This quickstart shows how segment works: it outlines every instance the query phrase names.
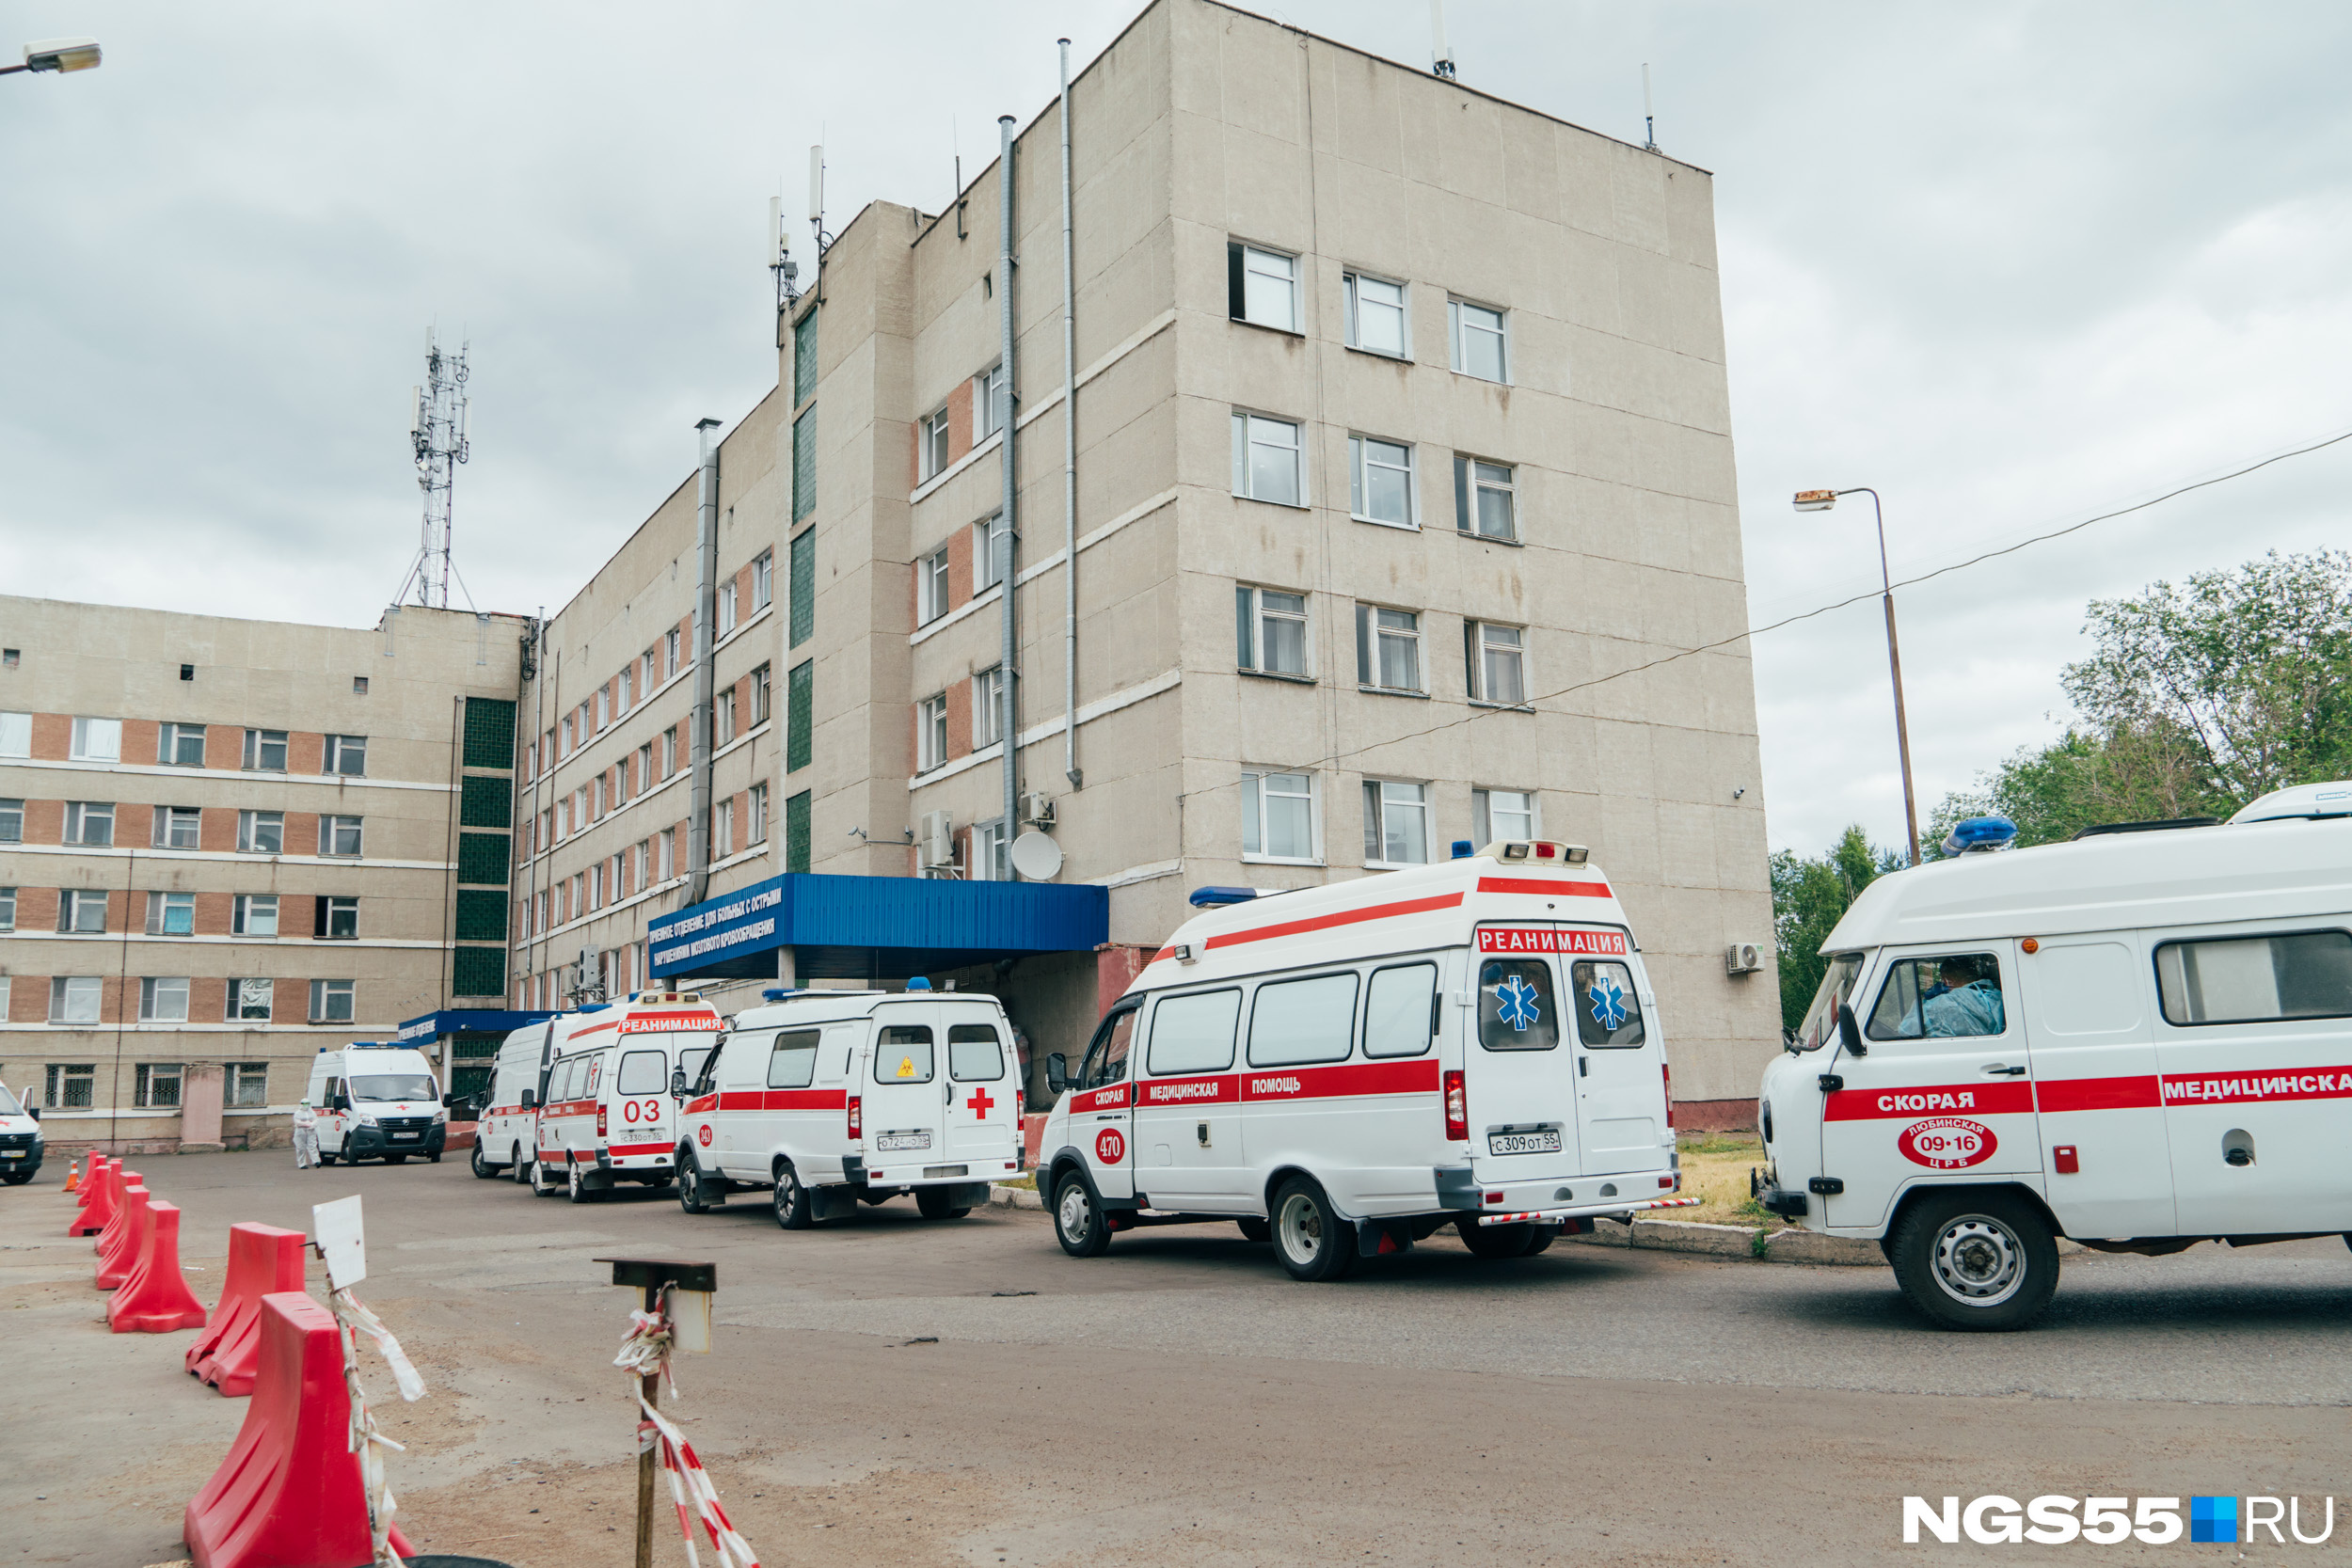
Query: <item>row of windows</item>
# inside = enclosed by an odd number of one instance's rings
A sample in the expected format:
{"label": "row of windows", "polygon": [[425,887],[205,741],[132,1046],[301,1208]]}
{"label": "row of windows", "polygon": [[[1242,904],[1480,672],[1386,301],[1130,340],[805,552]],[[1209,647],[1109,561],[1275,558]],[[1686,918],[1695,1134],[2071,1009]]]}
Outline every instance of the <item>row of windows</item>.
{"label": "row of windows", "polygon": [[[61,934],[106,934],[109,894],[103,890],[59,889],[56,930]],[[144,932],[148,935],[177,936],[196,934],[196,893],[150,891],[145,893]],[[232,895],[230,935],[271,939],[281,935],[281,895]],[[304,895],[313,906],[312,938],[319,940],[356,940],[358,935],[358,897],[340,895]],[[0,933],[17,929],[18,887],[0,887]]]}
{"label": "row of windows", "polygon": [[[94,1025],[102,1022],[104,977],[90,975],[50,977],[47,1022],[54,1024]],[[231,977],[225,982],[222,1022],[269,1023],[280,1021],[279,980],[263,977]],[[140,977],[137,1020],[143,1022],[190,1022],[191,977]],[[314,979],[308,982],[308,1022],[314,1024],[349,1023],[356,1021],[356,981],[351,979]],[[8,1017],[13,978],[0,975],[0,1017]],[[282,983],[290,992],[304,983],[291,980]]]}
{"label": "row of windows", "polygon": [[[1239,498],[1295,507],[1307,505],[1304,428],[1300,421],[1237,409],[1232,413],[1232,493]],[[1423,524],[1419,494],[1420,459],[1414,444],[1361,434],[1348,436],[1351,516],[1357,521],[1417,530]],[[1518,541],[1516,467],[1457,452],[1452,457],[1454,526],[1464,534],[1508,542]]]}
{"label": "row of windows", "polygon": [[[1311,864],[1325,863],[1317,775],[1304,772],[1244,770],[1240,783],[1243,856],[1248,860]],[[1366,779],[1361,782],[1363,864],[1376,869],[1429,863],[1438,838],[1434,830],[1433,784],[1422,781]],[[1470,841],[1475,845],[1541,836],[1534,792],[1474,787]]]}
{"label": "row of windows", "polygon": [[[971,437],[966,450],[978,445],[1003,429],[1010,416],[1010,393],[1001,360],[971,378]],[[956,450],[950,406],[944,404],[935,411],[919,419],[917,428],[917,483],[930,481],[949,467]]]}
{"label": "row of windows", "polygon": [[[1002,581],[1009,564],[1011,535],[999,511],[973,524],[971,545],[972,573],[971,597],[977,597]],[[953,584],[950,546],[944,545],[916,562],[917,626],[926,625],[946,614],[953,606]]]}
{"label": "row of windows", "polygon": [[[90,762],[122,763],[122,720],[76,716],[72,721],[69,760]],[[157,765],[205,768],[210,726],[177,722],[158,723]],[[287,772],[290,738],[288,730],[242,729],[241,767],[248,771]],[[365,777],[367,736],[329,735],[323,736],[322,776]],[[31,713],[0,711],[0,761],[31,759]]]}
{"label": "row of windows", "polygon": [[[1234,320],[1290,333],[1304,333],[1306,317],[1298,256],[1237,241],[1228,243],[1229,315]],[[1402,360],[1412,358],[1409,283],[1353,270],[1343,273],[1344,341],[1349,347]],[[1455,372],[1502,384],[1511,378],[1510,321],[1505,309],[1449,294],[1446,298],[1449,365]]]}
{"label": "row of windows", "polygon": [[[45,1065],[43,1105],[48,1109],[71,1110],[94,1108],[97,1065],[90,1062]],[[138,1063],[135,1067],[134,1103],[138,1108],[175,1108],[181,1104],[185,1063]],[[267,1061],[223,1063],[223,1104],[228,1109],[254,1109],[267,1106]]]}
{"label": "row of windows", "polygon": [[[1243,585],[1236,588],[1236,665],[1241,671],[1309,680],[1315,678],[1310,595],[1287,590]],[[1422,612],[1360,603],[1355,606],[1358,686],[1368,690],[1427,695]],[[1463,622],[1465,689],[1470,701],[1519,706],[1527,701],[1526,627],[1467,619]]]}
{"label": "row of windows", "polygon": [[[117,844],[118,802],[65,801],[62,843],[74,846],[109,848]],[[157,805],[152,809],[151,847],[164,849],[199,849],[203,808]],[[238,810],[235,847],[240,853],[284,854],[286,812]],[[323,857],[358,858],[363,855],[364,826],[360,816],[323,815],[318,817],[317,854]],[[24,800],[0,798],[0,844],[23,842]]]}

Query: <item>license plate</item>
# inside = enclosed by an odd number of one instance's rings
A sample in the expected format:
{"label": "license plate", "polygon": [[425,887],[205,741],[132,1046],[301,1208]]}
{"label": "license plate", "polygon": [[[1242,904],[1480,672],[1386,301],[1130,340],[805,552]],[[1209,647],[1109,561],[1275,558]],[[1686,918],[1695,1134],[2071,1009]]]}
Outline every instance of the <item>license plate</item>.
{"label": "license plate", "polygon": [[397,1140],[414,1140],[421,1135],[416,1132],[396,1132],[389,1134],[390,1138]]}
{"label": "license plate", "polygon": [[1489,1134],[1490,1153],[1497,1156],[1560,1151],[1562,1148],[1561,1131],[1557,1129],[1541,1129],[1536,1131],[1496,1132]]}
{"label": "license plate", "polygon": [[881,1133],[877,1139],[877,1148],[881,1151],[928,1150],[931,1146],[931,1133],[927,1130],[916,1132],[896,1132]]}

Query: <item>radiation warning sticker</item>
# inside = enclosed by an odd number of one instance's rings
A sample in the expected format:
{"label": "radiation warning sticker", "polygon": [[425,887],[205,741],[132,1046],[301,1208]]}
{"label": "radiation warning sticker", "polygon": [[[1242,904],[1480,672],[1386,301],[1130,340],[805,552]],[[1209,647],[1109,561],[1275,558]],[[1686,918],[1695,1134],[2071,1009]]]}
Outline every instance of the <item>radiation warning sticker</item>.
{"label": "radiation warning sticker", "polygon": [[903,1057],[898,1070],[897,1076],[903,1079],[915,1077],[914,1066],[911,1056]]}

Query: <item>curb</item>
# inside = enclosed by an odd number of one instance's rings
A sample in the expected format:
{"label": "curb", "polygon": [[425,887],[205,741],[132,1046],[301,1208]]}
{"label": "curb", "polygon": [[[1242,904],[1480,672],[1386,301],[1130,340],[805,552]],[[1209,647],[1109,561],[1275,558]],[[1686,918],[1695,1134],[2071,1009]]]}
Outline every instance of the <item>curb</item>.
{"label": "curb", "polygon": [[988,1201],[989,1207],[1005,1209],[1042,1211],[1044,1207],[1041,1197],[1035,1191],[996,1185],[991,1185]]}
{"label": "curb", "polygon": [[1887,1262],[1875,1241],[1828,1236],[1797,1228],[1770,1233],[1759,1228],[1683,1221],[1638,1220],[1631,1224],[1597,1218],[1591,1233],[1561,1238],[1565,1242],[1592,1245],[1616,1246],[1814,1265],[1885,1267]]}

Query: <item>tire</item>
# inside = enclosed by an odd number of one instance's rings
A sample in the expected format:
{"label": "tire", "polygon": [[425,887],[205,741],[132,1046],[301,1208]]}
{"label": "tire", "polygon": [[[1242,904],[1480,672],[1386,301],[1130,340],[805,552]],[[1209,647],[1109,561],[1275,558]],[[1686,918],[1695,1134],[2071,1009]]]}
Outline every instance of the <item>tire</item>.
{"label": "tire", "polygon": [[471,1150],[469,1164],[471,1174],[480,1180],[488,1180],[497,1174],[496,1168],[485,1159],[483,1146],[478,1141]]}
{"label": "tire", "polygon": [[602,1195],[597,1191],[590,1188],[586,1182],[584,1166],[576,1162],[568,1165],[568,1179],[566,1194],[569,1203],[583,1204],[595,1201]]}
{"label": "tire", "polygon": [[1538,1255],[1549,1248],[1562,1232],[1557,1227],[1536,1227],[1534,1237],[1522,1256],[1532,1257]]}
{"label": "tire", "polygon": [[1456,1230],[1465,1246],[1474,1257],[1488,1260],[1514,1259],[1528,1255],[1536,1240],[1537,1227],[1531,1224],[1483,1227],[1474,1217],[1464,1217],[1455,1222]]}
{"label": "tire", "polygon": [[384,1163],[389,1165],[396,1165],[405,1164],[409,1157],[405,1154],[388,1154],[383,1157]]}
{"label": "tire", "polygon": [[1272,1230],[1270,1222],[1265,1217],[1248,1216],[1238,1219],[1236,1224],[1246,1241],[1257,1243],[1264,1243],[1271,1240]]}
{"label": "tire", "polygon": [[1897,1280],[1913,1305],[1941,1326],[1966,1331],[2010,1331],[2024,1327],[2045,1309],[2057,1287],[2059,1266],[2054,1234],[2039,1212],[2028,1202],[2008,1193],[1955,1192],[1930,1195],[1908,1209],[1894,1231],[1890,1250]]}
{"label": "tire", "polygon": [[1111,1235],[1106,1220],[1084,1179],[1074,1171],[1066,1174],[1055,1190],[1054,1215],[1057,1238],[1066,1254],[1078,1258],[1099,1257],[1108,1249]]}
{"label": "tire", "polygon": [[317,1151],[316,1163],[319,1167],[324,1168],[333,1165],[336,1162],[336,1154],[332,1151],[328,1151],[322,1148]]}
{"label": "tire", "polygon": [[959,1220],[967,1216],[970,1212],[969,1207],[952,1207],[946,1200],[945,1190],[936,1188],[919,1189],[915,1195],[919,1212],[925,1220]]}
{"label": "tire", "polygon": [[528,1177],[533,1196],[542,1197],[549,1196],[560,1190],[558,1184],[547,1175],[547,1165],[545,1160],[535,1160],[531,1166]]}
{"label": "tire", "polygon": [[426,1155],[427,1163],[437,1164],[442,1162],[443,1156],[443,1151],[434,1151]]}
{"label": "tire", "polygon": [[780,1227],[788,1230],[806,1230],[813,1226],[813,1203],[807,1190],[800,1181],[793,1166],[787,1162],[777,1166],[771,1198],[775,1219]]}
{"label": "tire", "polygon": [[1277,1194],[1270,1221],[1276,1255],[1292,1277],[1304,1282],[1335,1282],[1347,1276],[1358,1259],[1353,1227],[1335,1212],[1321,1187],[1309,1179],[1294,1178],[1284,1183]]}
{"label": "tire", "polygon": [[0,1178],[0,1181],[10,1186],[21,1186],[28,1183],[34,1179],[35,1171],[28,1170],[8,1173]]}
{"label": "tire", "polygon": [[511,1165],[513,1179],[519,1184],[532,1185],[535,1160],[526,1158],[523,1147],[518,1141],[513,1148]]}
{"label": "tire", "polygon": [[698,1164],[691,1150],[682,1150],[677,1164],[677,1189],[681,1209],[687,1214],[697,1215],[708,1212],[709,1205],[703,1195],[701,1176]]}

